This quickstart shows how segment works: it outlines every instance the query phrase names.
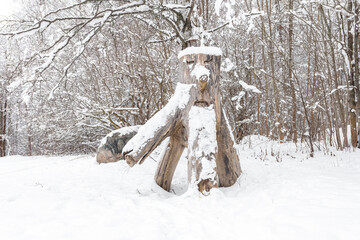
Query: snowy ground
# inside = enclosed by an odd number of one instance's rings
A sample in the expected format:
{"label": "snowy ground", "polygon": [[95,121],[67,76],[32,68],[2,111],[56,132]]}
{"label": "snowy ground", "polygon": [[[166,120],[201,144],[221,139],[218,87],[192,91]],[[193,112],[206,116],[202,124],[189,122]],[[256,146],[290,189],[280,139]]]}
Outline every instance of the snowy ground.
{"label": "snowy ground", "polygon": [[15,156],[0,158],[0,238],[5,240],[32,239],[78,239],[179,239],[183,240],[192,239],[317,239],[360,239],[360,152],[331,152],[327,155],[317,151],[315,158],[308,158],[305,150],[298,149],[292,144],[278,144],[263,138],[253,137],[250,142],[248,138],[239,146],[241,157],[241,165],[244,173],[235,186],[225,189],[213,189],[207,198],[195,191],[185,191],[186,183],[186,163],[181,161],[175,176],[173,190],[177,194],[165,192],[154,184],[153,177],[156,167],[155,161],[150,158],[142,165],[130,169],[124,162],[98,165],[95,161],[95,156],[40,157],[27,157]]}

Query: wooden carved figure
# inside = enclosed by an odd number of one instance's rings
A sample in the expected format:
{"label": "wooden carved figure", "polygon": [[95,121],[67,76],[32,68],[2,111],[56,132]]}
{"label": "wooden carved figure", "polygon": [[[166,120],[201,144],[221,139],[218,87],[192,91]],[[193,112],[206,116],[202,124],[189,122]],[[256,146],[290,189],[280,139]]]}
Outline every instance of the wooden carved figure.
{"label": "wooden carved figure", "polygon": [[137,163],[141,164],[152,151],[164,140],[169,137],[169,142],[162,159],[155,174],[155,182],[164,189],[170,191],[171,183],[178,162],[184,150],[187,149],[188,171],[188,178],[191,186],[197,186],[200,192],[209,192],[212,187],[227,187],[233,185],[241,173],[239,158],[234,147],[234,140],[225,114],[222,108],[219,88],[220,76],[221,49],[213,47],[189,47],[179,53],[178,57],[180,61],[181,78],[173,95],[166,106],[152,117],[126,145],[123,149],[123,154],[128,164],[132,167]]}

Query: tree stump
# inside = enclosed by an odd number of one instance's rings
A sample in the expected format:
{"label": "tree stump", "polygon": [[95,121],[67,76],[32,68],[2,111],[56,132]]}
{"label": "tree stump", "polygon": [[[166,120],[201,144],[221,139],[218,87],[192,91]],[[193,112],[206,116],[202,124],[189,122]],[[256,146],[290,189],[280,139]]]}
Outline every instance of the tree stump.
{"label": "tree stump", "polygon": [[147,123],[140,128],[138,134],[127,143],[123,150],[123,154],[128,164],[133,167],[137,162],[141,164],[145,159],[166,137],[171,138],[155,174],[155,182],[164,189],[170,191],[171,183],[178,162],[185,148],[187,148],[188,172],[189,185],[196,186],[200,192],[209,192],[212,187],[227,187],[233,185],[241,173],[239,158],[234,147],[234,139],[225,114],[222,108],[219,88],[221,55],[221,50],[213,47],[189,47],[179,53],[181,77],[174,94],[167,105],[150,119]]}

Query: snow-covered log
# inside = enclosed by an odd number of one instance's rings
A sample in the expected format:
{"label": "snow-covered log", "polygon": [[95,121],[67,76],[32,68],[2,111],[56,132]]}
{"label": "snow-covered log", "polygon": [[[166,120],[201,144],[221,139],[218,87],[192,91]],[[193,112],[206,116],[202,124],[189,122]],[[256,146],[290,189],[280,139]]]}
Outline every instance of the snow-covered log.
{"label": "snow-covered log", "polygon": [[178,123],[182,121],[186,112],[188,112],[194,101],[195,86],[191,84],[184,84],[178,83],[174,94],[166,106],[157,113],[139,129],[138,134],[133,137],[126,145],[123,150],[123,153],[128,164],[133,167],[138,162],[141,164],[144,160],[165,138],[170,136],[176,130]]}
{"label": "snow-covered log", "polygon": [[96,161],[99,163],[104,163],[115,162],[120,160],[123,158],[122,151],[123,148],[126,144],[138,131],[141,125],[138,125],[134,126],[124,127],[111,132],[102,139],[97,152]]}

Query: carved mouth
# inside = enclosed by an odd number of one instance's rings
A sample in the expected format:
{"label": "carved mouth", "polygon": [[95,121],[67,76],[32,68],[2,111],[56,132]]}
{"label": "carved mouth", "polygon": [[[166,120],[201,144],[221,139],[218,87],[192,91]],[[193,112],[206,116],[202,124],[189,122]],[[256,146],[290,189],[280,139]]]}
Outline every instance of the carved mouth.
{"label": "carved mouth", "polygon": [[210,105],[207,101],[201,100],[197,101],[195,101],[194,105],[199,106],[203,106],[208,107]]}

